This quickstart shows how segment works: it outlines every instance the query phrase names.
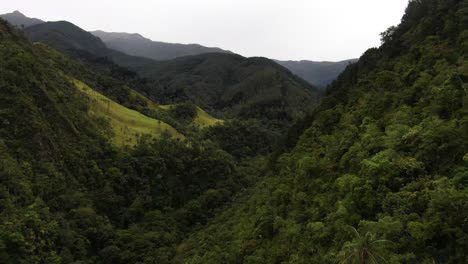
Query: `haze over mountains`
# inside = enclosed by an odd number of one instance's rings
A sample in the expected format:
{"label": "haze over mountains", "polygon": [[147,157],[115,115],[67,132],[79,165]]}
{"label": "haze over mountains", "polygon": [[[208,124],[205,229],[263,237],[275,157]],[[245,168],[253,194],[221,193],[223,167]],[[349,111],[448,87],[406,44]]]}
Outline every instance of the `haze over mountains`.
{"label": "haze over mountains", "polygon": [[0,15],[0,17],[4,19],[13,25],[21,28],[22,27],[27,27],[38,24],[44,23],[44,21],[34,18],[30,18],[18,11],[14,11],[14,12],[6,14]]}
{"label": "haze over mountains", "polygon": [[156,60],[167,60],[187,56],[196,55],[204,53],[231,53],[230,51],[226,51],[219,48],[210,48],[202,46],[198,44],[182,44],[168,43],[155,41],[145,38],[139,34],[121,33],[115,33],[100,31],[92,31],[91,33],[101,39],[108,47],[131,55],[150,58]]}
{"label": "haze over mountains", "polygon": [[282,61],[274,60],[279,64],[287,68],[300,77],[312,84],[320,88],[324,88],[328,85],[350,64],[357,62],[358,59],[351,59],[337,62],[323,62],[305,61],[307,60],[299,61]]}
{"label": "haze over mountains", "polygon": [[[109,48],[136,57],[142,57],[157,60],[168,60],[180,57],[196,55],[207,53],[233,53],[230,51],[224,50],[220,48],[211,48],[202,46],[198,44],[180,44],[160,42],[151,40],[137,33],[126,33],[106,32],[98,30],[90,32],[101,40]],[[341,73],[349,63],[357,61],[356,59],[346,60],[347,61],[333,62],[293,61],[275,61],[316,87],[323,89]],[[6,14],[0,16],[14,25],[19,26],[24,25],[25,28],[43,23],[44,21],[27,17],[18,11],[12,13]],[[38,40],[33,36],[32,40]],[[49,34],[57,34],[52,32]],[[86,38],[90,38],[89,34]],[[46,37],[51,39],[51,36]]]}
{"label": "haze over mountains", "polygon": [[[165,60],[180,57],[205,53],[229,53],[231,52],[216,48],[208,48],[195,44],[189,45],[175,44],[152,41],[138,34],[120,33],[111,33],[100,31],[93,31],[92,34],[102,39],[107,46],[111,48],[131,55],[149,58],[157,60]],[[293,61],[282,61],[274,60],[278,63],[289,69],[295,74],[312,84],[318,87],[324,88],[329,84],[351,63],[357,61],[357,59],[351,59],[346,61],[334,62]]]}

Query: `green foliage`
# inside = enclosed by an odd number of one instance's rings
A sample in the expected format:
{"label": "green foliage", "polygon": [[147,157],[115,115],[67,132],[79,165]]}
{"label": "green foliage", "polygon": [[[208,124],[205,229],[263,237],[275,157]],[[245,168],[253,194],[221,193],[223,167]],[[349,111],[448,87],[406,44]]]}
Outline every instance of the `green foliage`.
{"label": "green foliage", "polygon": [[[112,128],[113,134],[113,139],[116,144],[120,146],[133,146],[140,137],[147,135],[155,137],[161,137],[164,133],[176,138],[182,139],[184,136],[182,135],[169,125],[159,120],[153,119],[138,112],[127,108],[113,101],[87,86],[87,85],[77,80],[72,80],[79,91],[84,93],[89,98],[89,114],[97,116],[108,120]],[[185,116],[175,116],[179,120],[185,120]],[[196,113],[196,109],[194,109],[194,116]]]}
{"label": "green foliage", "polygon": [[[135,139],[133,148],[118,148],[111,144],[119,124],[132,125],[148,122],[147,129],[162,126],[158,121],[117,103],[120,93],[134,95],[123,102],[139,109],[168,112],[126,87],[121,81],[101,72],[96,74],[43,45],[29,43],[20,32],[0,19],[0,82],[0,263],[168,263],[174,254],[176,245],[191,231],[207,223],[214,214],[238,192],[247,186],[253,177],[246,173],[256,170],[237,163],[234,158],[207,139],[177,140],[163,134],[156,139],[144,136]],[[94,85],[112,96],[114,100],[90,88],[82,82],[69,80],[83,80]],[[205,121],[213,120],[199,108],[190,105],[190,113],[202,114]],[[111,118],[110,122],[102,117]]]}
{"label": "green foliage", "polygon": [[162,62],[155,66],[149,67],[130,67],[144,77],[152,84],[145,87],[134,87],[139,91],[155,101],[165,104],[179,103],[189,101],[211,112],[217,117],[228,118],[237,118],[245,120],[254,119],[261,121],[263,126],[276,131],[284,131],[285,126],[289,125],[296,119],[308,113],[318,101],[319,95],[315,87],[296,77],[286,69],[272,61],[262,58],[244,58],[238,55],[228,54],[205,54],[195,56],[180,58],[174,60]]}
{"label": "green foliage", "polygon": [[352,231],[355,237],[352,242],[345,243],[341,252],[342,254],[342,261],[339,263],[348,263],[369,264],[388,263],[386,259],[381,255],[381,251],[380,247],[384,244],[390,242],[387,240],[380,240],[375,238],[375,235],[369,232],[362,236],[359,233],[353,226]]}
{"label": "green foliage", "polygon": [[271,151],[277,135],[262,127],[256,122],[253,120],[247,121],[235,120],[231,120],[218,125],[212,126],[203,131],[203,138],[211,140],[218,144],[220,148],[231,154],[238,159],[246,159],[261,155],[265,155]]}
{"label": "green foliage", "polygon": [[[273,176],[262,179],[255,187],[216,218],[205,228],[191,235],[181,246],[175,259],[177,263],[337,263],[341,261],[359,263],[464,263],[467,259],[468,230],[466,224],[468,205],[467,173],[468,131],[467,55],[464,43],[467,1],[449,0],[411,0],[401,24],[383,34],[384,42],[380,48],[367,51],[356,64],[351,65],[331,86],[322,102],[310,116],[291,128],[287,137],[280,142],[280,150],[270,162],[275,170]],[[356,226],[361,233],[352,237],[347,226]]]}
{"label": "green foliage", "polygon": [[[339,261],[405,263],[463,263],[467,261],[468,163],[468,111],[466,43],[467,1],[453,0],[411,0],[400,25],[385,33],[383,46],[368,51],[330,86],[326,97],[310,116],[292,128],[268,165],[261,156],[269,153],[276,135],[261,127],[277,128],[302,108],[291,108],[294,102],[301,106],[302,86],[262,59],[245,59],[229,55],[198,57],[176,61],[155,70],[163,74],[158,77],[167,89],[156,89],[165,99],[189,97],[209,102],[217,95],[209,94],[207,99],[185,91],[217,92],[212,87],[225,83],[222,100],[233,104],[210,106],[220,113],[250,119],[260,117],[258,122],[229,120],[189,135],[182,141],[163,136],[157,139],[141,137],[134,148],[115,148],[111,143],[109,123],[89,115],[92,106],[83,94],[69,81],[69,77],[83,81],[117,103],[137,110],[148,117],[165,114],[168,120],[176,116],[193,125],[197,109],[192,105],[173,106],[172,111],[155,104],[129,89],[131,82],[142,92],[150,85],[132,76],[106,62],[94,63],[89,71],[42,45],[32,45],[15,29],[0,20],[0,208],[0,262],[5,263],[335,263]],[[195,76],[206,76],[210,80],[205,88],[194,84],[205,83]],[[291,96],[284,100],[278,95],[290,92]],[[257,69],[252,77],[246,69]],[[353,225],[359,232],[348,230]]]}
{"label": "green foliage", "polygon": [[[131,87],[155,102],[162,104],[176,104],[190,102],[204,109],[219,118],[225,118],[255,119],[260,120],[263,126],[271,130],[282,131],[296,119],[310,112],[317,103],[321,95],[317,89],[294,75],[288,70],[270,60],[263,58],[245,58],[238,55],[226,53],[211,53],[193,56],[183,57],[168,61],[155,61],[150,59],[132,56],[106,47],[104,43],[98,38],[76,26],[65,21],[48,22],[26,28],[25,32],[32,41],[38,41],[46,44],[76,59],[84,62],[99,73],[104,72],[116,79],[123,80]],[[127,101],[124,89],[120,89],[118,93],[111,92],[118,96],[118,100],[107,93],[105,94],[119,103]],[[179,130],[182,130],[167,118],[162,120]],[[99,86],[92,83],[85,82],[94,88],[100,90]],[[75,75],[76,79],[87,81]],[[160,115],[158,119],[165,118]]]}

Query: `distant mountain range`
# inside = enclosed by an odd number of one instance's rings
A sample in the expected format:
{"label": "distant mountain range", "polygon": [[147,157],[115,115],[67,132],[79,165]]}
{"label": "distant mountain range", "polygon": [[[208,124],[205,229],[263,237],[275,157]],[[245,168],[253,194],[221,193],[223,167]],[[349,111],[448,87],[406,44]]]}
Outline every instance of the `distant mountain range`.
{"label": "distant mountain range", "polygon": [[[132,34],[128,33],[112,33],[101,31],[93,31],[92,34],[100,38],[108,47],[125,53],[130,55],[148,58],[156,60],[167,60],[187,56],[209,53],[230,53],[232,52],[217,48],[209,48],[196,44],[177,44],[153,41],[137,33]],[[287,68],[295,74],[317,87],[324,88],[329,84],[351,63],[357,61],[357,59],[344,60],[346,61],[333,62],[297,61],[284,61],[274,60],[279,64]]]}
{"label": "distant mountain range", "polygon": [[256,119],[269,128],[276,130],[281,130],[296,119],[311,111],[318,102],[321,93],[314,87],[292,73],[287,69],[271,60],[264,58],[246,58],[236,54],[228,53],[208,53],[191,56],[180,57],[172,60],[160,61],[130,55],[110,48],[99,38],[71,23],[66,21],[47,22],[25,28],[24,32],[32,42],[41,42],[79,61],[83,62],[92,68],[100,68],[106,72],[115,71],[115,67],[111,65],[102,66],[102,62],[108,60],[124,68],[134,72],[143,79],[132,87],[156,102],[165,104],[191,102],[209,111],[218,117],[227,118]]}
{"label": "distant mountain range", "polygon": [[[72,47],[101,55],[105,54],[115,60],[120,60],[120,64],[126,67],[130,66],[139,67],[143,63],[145,69],[148,62],[140,59],[145,58],[160,61],[169,60],[181,57],[210,53],[233,53],[229,51],[219,48],[205,47],[198,44],[179,44],[154,41],[143,36],[137,33],[120,33],[99,31],[93,31],[88,34],[84,35],[82,30],[80,37],[76,36],[73,38],[62,38],[57,35],[62,34],[69,30],[65,28],[75,26],[64,22],[45,22],[39,19],[27,17],[18,11],[12,13],[6,14],[0,16],[14,25],[25,28],[31,40],[44,42],[50,44],[53,42],[53,47],[57,48],[63,52],[63,47]],[[285,67],[295,74],[318,88],[323,89],[334,80],[349,64],[357,61],[357,59],[352,59],[336,62],[294,61],[286,61],[274,60],[279,64]],[[77,47],[78,42],[72,43],[57,43],[60,41],[64,41],[68,42],[72,39],[79,40],[80,45],[93,45],[86,47]],[[103,49],[108,49],[104,54]],[[35,27],[30,30],[29,27]]]}
{"label": "distant mountain range", "polygon": [[182,44],[168,43],[156,41],[153,41],[138,34],[105,32],[103,31],[93,31],[92,34],[102,39],[105,44],[110,48],[123,52],[130,55],[150,58],[156,60],[167,60],[179,57],[189,56],[207,53],[232,53],[232,52],[217,48],[204,47],[198,44]]}

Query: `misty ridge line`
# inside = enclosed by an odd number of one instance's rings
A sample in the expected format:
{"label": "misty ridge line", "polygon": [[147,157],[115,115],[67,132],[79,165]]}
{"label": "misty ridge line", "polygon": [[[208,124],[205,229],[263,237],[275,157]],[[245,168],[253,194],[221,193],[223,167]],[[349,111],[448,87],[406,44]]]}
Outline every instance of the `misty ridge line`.
{"label": "misty ridge line", "polygon": [[[164,61],[184,57],[210,53],[218,53],[235,54],[237,53],[217,47],[208,47],[193,43],[189,44],[173,43],[153,40],[139,33],[113,32],[106,32],[98,29],[94,31],[86,31],[98,38],[109,48],[133,56],[151,59],[158,61]],[[354,58],[346,60],[333,62],[335,61],[290,60],[272,60],[286,68],[296,75],[313,85],[319,88],[323,89],[331,83],[349,64],[358,61]],[[25,29],[45,23],[55,23],[53,22],[46,22],[40,19],[27,17],[19,11],[15,11],[11,13],[0,15],[4,19],[16,26]]]}

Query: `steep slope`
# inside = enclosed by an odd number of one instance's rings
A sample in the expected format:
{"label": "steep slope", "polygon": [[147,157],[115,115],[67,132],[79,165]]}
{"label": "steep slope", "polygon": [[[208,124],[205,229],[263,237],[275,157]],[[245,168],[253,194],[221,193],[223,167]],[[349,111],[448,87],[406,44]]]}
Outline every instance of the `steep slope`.
{"label": "steep slope", "polygon": [[154,119],[144,115],[134,110],[129,109],[115,102],[91,88],[82,82],[74,79],[73,82],[78,89],[86,95],[89,100],[89,114],[109,120],[113,133],[113,140],[117,145],[124,146],[135,146],[139,138],[144,135],[149,135],[155,137],[161,137],[164,133],[176,138],[184,138],[179,132],[169,125],[159,120]]}
{"label": "steep slope", "polygon": [[205,54],[195,56],[180,58],[169,61],[162,62],[154,67],[143,69],[136,69],[153,84],[151,89],[139,90],[152,99],[164,104],[190,101],[210,111],[220,117],[248,119],[258,119],[268,126],[275,129],[283,129],[295,119],[302,116],[313,108],[318,101],[320,95],[317,89],[294,75],[286,69],[270,60],[263,58],[245,58],[239,55],[227,54]]}
{"label": "steep slope", "polygon": [[14,12],[1,15],[0,14],[0,18],[1,18],[7,21],[11,24],[18,27],[23,28],[43,23],[45,22],[41,20],[36,18],[30,18],[26,16],[18,11],[14,11]]}
{"label": "steep slope", "polygon": [[101,53],[105,53],[106,47],[104,43],[98,38],[81,30],[73,24],[66,21],[60,21],[56,22],[48,22],[24,29],[31,41],[39,41],[48,44],[56,49],[60,51],[66,51],[66,49],[84,50],[94,55]]}
{"label": "steep slope", "polygon": [[78,63],[71,61],[63,55],[41,44],[31,44],[21,32],[0,19],[0,125],[0,263],[167,263],[173,254],[173,246],[195,227],[206,223],[218,208],[231,199],[232,195],[244,187],[245,176],[230,155],[218,148],[210,141],[174,140],[168,137],[155,140],[142,137],[133,148],[116,147],[111,143],[114,125],[101,116],[106,114],[113,115],[111,109],[95,104],[92,99],[107,100],[112,107],[120,109],[119,118],[131,116],[137,122],[147,118],[116,104],[83,84],[84,80],[96,89],[109,90],[114,97],[116,91],[125,91],[115,79],[101,75],[93,76],[91,71],[84,71]]}
{"label": "steep slope", "polygon": [[459,0],[416,0],[410,2],[400,26],[391,28],[382,34],[383,42],[381,48],[368,50],[357,63],[347,68],[332,85],[328,95],[298,131],[291,131],[292,135],[299,134],[293,149],[272,163],[272,175],[263,181],[214,221],[178,247],[178,255],[173,261],[177,263],[440,263],[466,263],[468,231],[466,223],[468,215],[468,30],[468,2]]}
{"label": "steep slope", "polygon": [[189,56],[207,53],[231,53],[231,52],[217,48],[211,48],[202,46],[198,44],[182,44],[168,43],[156,41],[153,41],[144,37],[139,34],[121,33],[98,31],[93,31],[92,34],[98,37],[110,48],[130,55],[149,58],[156,60],[167,60],[179,57]]}
{"label": "steep slope", "polygon": [[357,61],[357,59],[352,59],[336,62],[325,62],[303,61],[280,61],[274,60],[279,64],[287,68],[292,72],[310,83],[315,86],[323,89],[324,88],[337,78],[339,74],[341,74],[348,65]]}

